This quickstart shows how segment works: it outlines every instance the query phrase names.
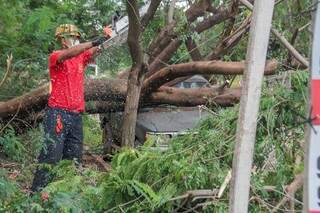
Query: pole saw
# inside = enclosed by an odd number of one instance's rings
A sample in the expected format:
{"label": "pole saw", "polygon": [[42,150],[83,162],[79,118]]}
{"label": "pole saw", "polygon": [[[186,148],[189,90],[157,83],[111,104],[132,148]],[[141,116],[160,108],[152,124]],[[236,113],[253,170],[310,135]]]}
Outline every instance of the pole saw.
{"label": "pole saw", "polygon": [[313,213],[320,213],[320,10],[319,1],[317,0],[315,4],[315,11],[313,19],[313,35],[312,50],[310,66],[310,95],[309,102],[310,108],[309,117],[310,125],[307,129],[306,136],[306,143],[305,172],[304,195],[304,212]]}

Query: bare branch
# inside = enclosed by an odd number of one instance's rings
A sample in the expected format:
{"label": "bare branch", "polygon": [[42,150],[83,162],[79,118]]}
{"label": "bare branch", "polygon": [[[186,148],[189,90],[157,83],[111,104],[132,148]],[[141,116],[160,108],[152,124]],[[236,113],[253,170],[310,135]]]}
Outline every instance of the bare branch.
{"label": "bare branch", "polygon": [[175,5],[177,0],[171,0],[169,7],[168,14],[168,24],[172,23],[174,19],[174,15]]}
{"label": "bare branch", "polygon": [[230,13],[229,9],[220,9],[219,12],[218,12],[207,18],[201,22],[197,24],[196,28],[195,26],[195,31],[199,33],[200,33],[212,27],[217,24],[221,23],[221,22],[226,20],[232,17]]}
{"label": "bare branch", "polygon": [[217,47],[215,47],[213,52],[206,58],[209,60],[218,60],[240,41],[244,34],[248,32],[250,28],[251,18],[251,16],[247,17],[244,22],[230,35],[222,40],[223,41],[219,43]]}
{"label": "bare branch", "polygon": [[149,67],[149,71],[146,75],[146,77],[148,77],[152,75],[157,71],[163,67],[167,65],[166,63],[172,56],[174,52],[178,49],[182,42],[178,39],[173,39],[170,43],[153,61],[150,65]]}
{"label": "bare branch", "polygon": [[151,2],[147,12],[142,18],[141,21],[141,26],[144,30],[146,27],[153,18],[158,7],[161,2],[161,0],[151,0]]}
{"label": "bare branch", "polygon": [[272,212],[277,212],[278,209],[288,201],[293,199],[293,196],[300,187],[302,187],[303,183],[303,174],[301,173],[296,176],[294,180],[287,188],[286,193],[287,195],[278,203],[274,209],[272,209]]}
{"label": "bare branch", "polygon": [[13,57],[12,54],[9,56],[7,56],[7,62],[6,73],[5,73],[3,78],[0,83],[0,89],[8,77],[11,70],[12,70],[11,65],[12,67],[12,61]]}
{"label": "bare branch", "polygon": [[[281,35],[278,31],[272,28],[271,27],[271,32],[276,36],[283,45],[284,47],[288,49],[288,50],[292,55],[294,57],[303,65],[306,67],[309,67],[309,62],[288,42],[286,38]],[[253,5],[249,2],[246,0],[240,0],[242,4],[244,4],[247,8],[251,10],[253,9]],[[277,1],[280,2],[281,0]]]}
{"label": "bare branch", "polygon": [[[203,61],[199,62],[192,62],[173,65],[168,66],[160,70],[153,75],[147,78],[144,82],[142,94],[147,94],[154,91],[162,85],[176,78],[183,76],[187,76],[197,74],[212,74],[235,75],[243,74],[245,66],[245,62],[234,62],[212,61]],[[267,75],[273,74],[277,67],[277,60],[271,60],[266,63],[265,72],[266,76]]]}
{"label": "bare branch", "polygon": [[213,105],[226,106],[231,106],[238,102],[240,98],[241,94],[241,89],[224,89],[222,90],[218,88],[209,88],[187,89],[182,89],[170,87],[161,87],[158,91],[151,94],[148,98],[148,102],[155,104],[169,104],[179,106],[192,106],[203,105],[212,103]]}
{"label": "bare branch", "polygon": [[205,11],[210,11],[208,12],[216,13],[217,11],[218,10],[211,5],[212,1],[210,0],[200,0],[199,2],[192,4],[188,10],[186,12],[187,19],[189,23],[190,23],[196,20],[197,17],[202,16],[205,14]]}
{"label": "bare branch", "polygon": [[185,43],[192,60],[195,61],[200,61],[202,58],[201,54],[199,50],[195,41],[190,37],[188,37]]}

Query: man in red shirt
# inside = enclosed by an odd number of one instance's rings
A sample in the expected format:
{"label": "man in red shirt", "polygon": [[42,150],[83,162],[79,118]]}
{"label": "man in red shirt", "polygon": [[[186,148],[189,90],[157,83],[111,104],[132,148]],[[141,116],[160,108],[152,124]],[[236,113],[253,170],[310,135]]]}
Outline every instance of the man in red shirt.
{"label": "man in red shirt", "polygon": [[[45,146],[41,152],[38,159],[39,163],[55,164],[62,159],[67,159],[74,160],[81,164],[83,140],[82,119],[81,114],[84,110],[85,105],[84,96],[84,71],[87,65],[102,48],[101,44],[111,37],[112,30],[108,26],[104,30],[106,37],[101,37],[91,42],[79,43],[80,33],[75,25],[65,24],[59,26],[56,30],[55,36],[61,45],[62,49],[53,52],[49,57],[50,89],[51,90],[48,105],[45,111],[44,123],[45,139]],[[31,189],[34,193],[47,185],[50,180],[50,176],[46,168],[37,168]]]}

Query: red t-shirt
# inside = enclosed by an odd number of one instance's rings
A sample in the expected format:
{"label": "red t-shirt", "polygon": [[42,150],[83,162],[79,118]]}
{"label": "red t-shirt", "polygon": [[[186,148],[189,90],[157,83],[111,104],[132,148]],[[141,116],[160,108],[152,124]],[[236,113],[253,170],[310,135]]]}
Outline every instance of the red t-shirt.
{"label": "red t-shirt", "polygon": [[49,57],[49,68],[51,84],[52,88],[48,103],[49,106],[55,108],[59,108],[74,112],[83,112],[85,107],[84,94],[84,70],[86,66],[92,58],[92,54],[90,50],[87,50],[82,53],[72,58],[66,60],[61,63],[57,63],[57,60],[62,51],[54,51]]}

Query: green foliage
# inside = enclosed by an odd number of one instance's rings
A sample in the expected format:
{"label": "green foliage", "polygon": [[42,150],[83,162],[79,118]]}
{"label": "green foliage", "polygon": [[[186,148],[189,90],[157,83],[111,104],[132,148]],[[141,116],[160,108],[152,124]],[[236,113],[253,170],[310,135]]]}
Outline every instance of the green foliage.
{"label": "green foliage", "polygon": [[[43,190],[49,194],[48,201],[42,200],[39,193],[29,198],[22,190],[30,184],[34,167],[33,163],[42,145],[42,129],[35,129],[22,136],[17,136],[10,127],[0,137],[0,152],[11,160],[25,163],[21,167],[22,174],[14,180],[8,178],[10,174],[5,169],[0,169],[0,212],[104,212],[171,212],[178,206],[182,204],[180,200],[172,201],[170,199],[193,189],[211,189],[220,187],[232,164],[238,106],[225,109],[213,109],[217,115],[205,120],[193,131],[189,134],[173,138],[166,152],[154,149],[155,142],[151,139],[139,150],[127,149],[121,150],[112,160],[112,171],[106,174],[90,168],[78,168],[70,161],[63,161],[49,170],[55,179]],[[113,1],[55,0],[14,0],[8,1],[0,0],[0,80],[4,73],[6,54],[13,53],[14,58],[13,71],[1,91],[0,100],[5,100],[22,93],[48,80],[47,59],[49,53],[58,47],[54,38],[55,27],[63,23],[74,23],[82,30],[85,40],[100,35],[101,26],[110,22],[110,18],[115,8],[123,9],[123,4]],[[291,182],[294,176],[302,171],[304,165],[295,163],[297,156],[304,156],[300,142],[304,136],[302,120],[299,114],[304,115],[306,110],[306,90],[308,75],[298,71],[290,76],[290,88],[280,83],[265,83],[261,101],[255,151],[251,194],[274,206],[282,197],[283,186]],[[273,25],[283,33],[289,41],[294,31],[303,26],[310,20],[309,15],[304,15],[303,8],[309,8],[311,1],[284,1],[276,7]],[[226,24],[222,23],[199,35],[190,31],[183,10],[177,9],[175,16],[179,23],[175,30],[183,41],[188,37],[192,37],[198,45],[203,56],[207,55],[221,40]],[[131,62],[126,45],[112,47],[97,59],[97,63],[104,74],[114,75],[120,70],[129,66]],[[84,116],[84,133],[86,145],[96,148],[101,145],[101,131],[96,121],[89,116]],[[141,40],[145,49],[165,24],[165,10],[160,10],[145,31]],[[282,65],[287,59],[287,53],[272,36],[267,58],[277,58]],[[223,60],[244,60],[246,52],[247,39],[242,39],[238,46],[225,56]],[[309,37],[306,28],[299,33],[295,45],[306,57],[309,50]],[[223,197],[206,208],[204,212],[225,212],[228,207],[228,198],[226,192]],[[190,56],[183,44],[171,59],[170,63],[186,62]],[[263,205],[253,199],[250,203],[250,212],[270,212],[267,204]],[[251,13],[242,6],[235,23],[235,28]],[[265,185],[277,187],[273,192],[266,192]],[[301,190],[295,197],[301,200]],[[268,167],[270,161],[277,162]]]}
{"label": "green foliage", "polygon": [[29,131],[25,134],[21,136],[17,136],[13,128],[9,126],[4,130],[4,134],[0,137],[0,154],[2,150],[2,152],[11,159],[17,161],[22,162],[27,160],[31,160],[37,156],[42,146],[43,139],[42,138],[43,134],[43,130],[40,126],[38,129],[34,129]]}
{"label": "green foliage", "polygon": [[[43,190],[49,194],[49,201],[42,201],[37,193],[31,200],[20,192],[15,183],[2,178],[0,184],[8,188],[3,188],[0,195],[4,197],[1,208],[8,211],[17,208],[26,209],[31,207],[40,211],[58,212],[118,212],[120,208],[126,212],[171,212],[178,206],[182,204],[181,200],[171,201],[170,199],[183,194],[188,190],[203,189],[219,189],[232,165],[232,161],[238,110],[238,106],[225,109],[215,109],[216,115],[204,120],[189,134],[174,137],[170,142],[168,150],[164,151],[154,148],[155,141],[149,139],[145,145],[138,150],[134,149],[123,149],[112,160],[112,170],[107,173],[99,172],[89,168],[77,168],[72,161],[62,161],[50,170],[55,179]],[[297,156],[303,156],[303,150],[299,143],[303,136],[303,125],[297,125],[302,120],[297,114],[305,114],[306,99],[305,99],[308,74],[304,72],[298,72],[291,75],[291,88],[286,87],[280,83],[270,87],[266,82],[261,101],[254,160],[254,169],[252,179],[252,195],[260,198],[271,205],[275,205],[282,197],[282,186],[290,183],[295,175],[301,171],[303,165],[295,162]],[[228,205],[227,192],[222,198],[214,202],[203,211],[207,212],[225,212]],[[250,204],[250,212],[269,212],[269,207],[252,200]],[[272,167],[266,166],[270,160],[270,153],[274,153],[274,163]],[[277,188],[272,192],[267,192],[264,186],[274,186]],[[295,199],[301,200],[302,195],[300,190]]]}
{"label": "green foliage", "polygon": [[[116,8],[121,8],[124,6],[113,0],[109,1],[87,1],[83,0],[61,1],[44,0],[46,1],[30,0],[21,1],[17,0],[8,1],[0,0],[0,6],[1,10],[0,17],[0,80],[5,72],[6,61],[6,55],[13,53],[13,71],[10,75],[5,84],[1,89],[0,100],[6,100],[12,98],[13,93],[16,96],[21,94],[48,81],[47,62],[48,55],[55,49],[60,48],[57,43],[54,37],[54,33],[57,26],[64,23],[71,23],[76,24],[83,33],[83,39],[87,40],[102,34],[102,26],[111,23],[111,18]],[[110,68],[103,63],[99,63],[101,71]],[[127,57],[122,57],[125,61],[129,58]],[[118,65],[115,69],[120,67]]]}
{"label": "green foliage", "polygon": [[20,138],[16,137],[14,130],[12,128],[8,128],[5,133],[4,136],[0,137],[0,146],[6,155],[14,160],[18,161],[22,161],[24,156],[24,153],[26,150]]}
{"label": "green foliage", "polygon": [[99,124],[98,117],[95,115],[84,115],[83,118],[83,124],[84,140],[84,144],[85,144],[92,148],[101,148],[102,136],[102,132],[101,128]]}
{"label": "green foliage", "polygon": [[6,178],[7,174],[6,170],[0,169],[0,211],[3,212],[25,212],[23,211],[29,208],[28,201],[28,199],[25,194],[23,194],[16,183],[11,181]]}

